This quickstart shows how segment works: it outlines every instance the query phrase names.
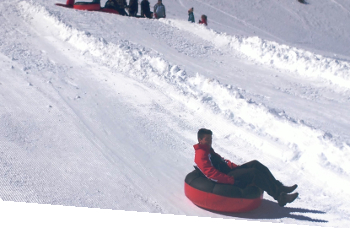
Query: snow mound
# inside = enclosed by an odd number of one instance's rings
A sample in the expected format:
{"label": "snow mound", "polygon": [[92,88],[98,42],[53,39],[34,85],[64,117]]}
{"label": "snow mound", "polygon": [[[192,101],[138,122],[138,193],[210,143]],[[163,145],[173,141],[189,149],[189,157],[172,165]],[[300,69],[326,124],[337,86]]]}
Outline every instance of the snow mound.
{"label": "snow mound", "polygon": [[328,82],[328,84],[332,84],[349,89],[350,87],[350,63],[336,58],[331,58],[293,47],[275,42],[262,39],[257,36],[252,37],[232,36],[223,33],[219,33],[213,30],[200,25],[191,24],[181,21],[168,19],[159,21],[182,30],[196,34],[202,38],[213,43],[215,45],[220,48],[228,48],[243,55],[247,58],[259,64],[266,65],[271,67],[277,69],[293,72],[305,77],[310,77],[322,79]]}

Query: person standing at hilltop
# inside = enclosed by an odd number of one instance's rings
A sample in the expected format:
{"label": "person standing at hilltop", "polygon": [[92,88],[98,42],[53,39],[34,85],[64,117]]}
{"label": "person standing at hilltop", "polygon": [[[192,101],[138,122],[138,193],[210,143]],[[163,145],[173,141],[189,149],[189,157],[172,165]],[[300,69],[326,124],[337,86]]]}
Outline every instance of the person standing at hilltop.
{"label": "person standing at hilltop", "polygon": [[131,16],[136,17],[136,16],[138,12],[138,0],[130,0],[129,3],[129,16]]}
{"label": "person standing at hilltop", "polygon": [[126,0],[116,0],[117,5],[118,9],[118,13],[119,11],[120,15],[126,16],[125,15],[129,16],[128,15],[125,10],[126,6],[127,8],[127,4]]}
{"label": "person standing at hilltop", "polygon": [[123,16],[127,15],[127,13],[125,11],[126,4],[126,0],[108,0],[105,4],[105,8],[113,9],[117,11],[118,11],[119,14]]}
{"label": "person standing at hilltop", "polygon": [[142,0],[141,5],[141,17],[152,18],[152,12],[150,10],[150,4],[148,0]]}
{"label": "person standing at hilltop", "polygon": [[117,8],[117,2],[116,4],[115,0],[107,0],[107,2],[105,4],[104,8],[107,8],[116,10]]}
{"label": "person standing at hilltop", "polygon": [[193,7],[189,9],[188,12],[189,18],[188,16],[188,21],[192,22],[190,23],[195,23],[195,17],[194,19],[193,9],[194,11]]}
{"label": "person standing at hilltop", "polygon": [[159,1],[155,4],[154,9],[154,15],[156,19],[162,18],[166,18],[166,12],[165,7],[162,3],[162,0],[157,0]]}

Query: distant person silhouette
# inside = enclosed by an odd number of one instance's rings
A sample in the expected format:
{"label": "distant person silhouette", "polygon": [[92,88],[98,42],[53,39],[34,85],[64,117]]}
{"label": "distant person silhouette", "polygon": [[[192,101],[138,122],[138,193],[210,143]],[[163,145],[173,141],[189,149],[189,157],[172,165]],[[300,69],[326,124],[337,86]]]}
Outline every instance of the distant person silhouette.
{"label": "distant person silhouette", "polygon": [[162,0],[157,0],[159,1],[155,4],[154,9],[154,15],[156,19],[162,18],[166,18],[166,12],[165,7],[162,3]]}
{"label": "distant person silhouette", "polygon": [[194,19],[193,9],[194,11],[193,7],[189,9],[188,12],[189,18],[188,16],[188,21],[193,22],[191,23],[195,23],[195,17]]}
{"label": "distant person silhouette", "polygon": [[126,0],[116,0],[119,10],[117,11],[121,14],[120,15],[126,16],[124,15],[128,16],[128,15],[125,10],[126,6],[127,8],[127,4]]}
{"label": "distant person silhouette", "polygon": [[203,24],[207,26],[207,16],[206,15],[202,15],[201,18],[201,20],[199,20],[199,24]]}
{"label": "distant person silhouette", "polygon": [[150,10],[150,4],[148,0],[142,0],[141,5],[141,17],[152,18],[153,16],[151,11]]}
{"label": "distant person silhouette", "polygon": [[138,0],[130,0],[129,3],[129,16],[131,16],[136,17],[138,12]]}
{"label": "distant person silhouette", "polygon": [[126,4],[126,0],[108,0],[105,4],[105,8],[108,8],[113,9],[117,11],[118,11],[119,14],[123,16],[128,15],[125,11]]}

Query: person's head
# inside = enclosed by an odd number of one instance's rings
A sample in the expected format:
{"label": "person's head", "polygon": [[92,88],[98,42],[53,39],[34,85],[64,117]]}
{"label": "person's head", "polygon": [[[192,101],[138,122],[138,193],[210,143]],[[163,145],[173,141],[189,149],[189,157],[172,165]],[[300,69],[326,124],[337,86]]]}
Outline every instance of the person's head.
{"label": "person's head", "polygon": [[189,9],[188,12],[193,12],[193,7]]}
{"label": "person's head", "polygon": [[158,4],[161,4],[162,2],[162,0],[158,0]]}
{"label": "person's head", "polygon": [[201,18],[201,19],[206,21],[207,20],[207,16],[206,15],[202,15]]}
{"label": "person's head", "polygon": [[213,134],[211,130],[203,128],[202,128],[198,130],[197,136],[199,144],[202,144],[211,146],[212,142],[212,134]]}

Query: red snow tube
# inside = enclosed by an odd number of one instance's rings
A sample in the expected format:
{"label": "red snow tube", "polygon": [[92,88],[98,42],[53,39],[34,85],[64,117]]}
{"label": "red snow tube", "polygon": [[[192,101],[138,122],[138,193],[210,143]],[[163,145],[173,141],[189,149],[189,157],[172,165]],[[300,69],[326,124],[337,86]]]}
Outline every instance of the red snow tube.
{"label": "red snow tube", "polygon": [[67,0],[66,4],[56,3],[56,5],[69,8],[73,8],[73,7],[75,0]]}
{"label": "red snow tube", "polygon": [[109,13],[118,14],[120,13],[116,10],[108,8],[101,8],[99,3],[87,2],[76,2],[75,4],[75,0],[67,0],[66,4],[56,3],[56,5],[65,7],[69,8],[73,8],[79,10],[98,11],[106,12]]}
{"label": "red snow tube", "polygon": [[116,10],[109,8],[101,8],[101,11],[109,13],[118,14],[120,13]]}
{"label": "red snow tube", "polygon": [[263,192],[260,188],[253,186],[249,186],[243,189],[233,186],[234,185],[221,184],[214,182],[205,177],[199,170],[195,170],[186,175],[185,182],[185,195],[196,205],[203,208],[215,211],[222,212],[245,212],[250,211],[259,207],[261,203],[263,196]]}
{"label": "red snow tube", "polygon": [[95,3],[83,2],[76,2],[73,7],[75,9],[82,10],[95,11],[99,11],[101,8],[99,3]]}

